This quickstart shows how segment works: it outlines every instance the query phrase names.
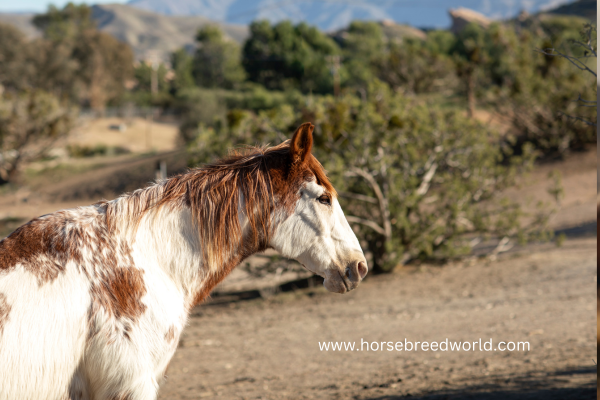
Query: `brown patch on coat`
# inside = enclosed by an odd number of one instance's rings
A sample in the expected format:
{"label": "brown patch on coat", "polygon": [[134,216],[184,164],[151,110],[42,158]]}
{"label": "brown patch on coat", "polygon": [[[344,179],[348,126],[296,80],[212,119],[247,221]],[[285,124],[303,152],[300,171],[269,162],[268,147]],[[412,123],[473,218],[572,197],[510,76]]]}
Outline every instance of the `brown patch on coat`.
{"label": "brown patch on coat", "polygon": [[0,336],[2,335],[4,327],[9,319],[9,316],[12,306],[7,302],[6,295],[2,293],[0,293]]}
{"label": "brown patch on coat", "polygon": [[175,338],[176,334],[176,330],[174,325],[171,325],[165,334],[165,340],[167,343],[171,343]]}
{"label": "brown patch on coat", "polygon": [[108,400],[131,400],[133,397],[132,393],[128,391],[126,392],[125,392],[113,395],[108,398]]}
{"label": "brown patch on coat", "polygon": [[66,261],[71,258],[80,262],[80,254],[70,246],[69,238],[63,234],[65,226],[68,222],[59,218],[50,216],[35,219],[20,227],[0,242],[0,272],[8,272],[20,264],[27,271],[36,276],[40,285],[53,280],[57,278],[59,274],[64,273]]}
{"label": "brown patch on coat", "polygon": [[192,301],[188,306],[188,312],[194,307],[202,303],[210,294],[213,289],[238,265],[247,257],[240,255],[229,260],[228,262],[215,272],[209,272],[205,279],[203,280],[201,288],[195,295]]}
{"label": "brown patch on coat", "polygon": [[[143,271],[132,266],[128,268],[117,268],[113,270],[109,270],[105,276],[98,282],[92,283],[90,290],[92,301],[92,306],[91,315],[95,314],[99,308],[103,308],[109,316],[118,319],[126,318],[132,321],[136,321],[146,310],[146,305],[142,303],[141,299],[146,293],[146,289],[143,277]],[[127,338],[129,329],[123,329]]]}

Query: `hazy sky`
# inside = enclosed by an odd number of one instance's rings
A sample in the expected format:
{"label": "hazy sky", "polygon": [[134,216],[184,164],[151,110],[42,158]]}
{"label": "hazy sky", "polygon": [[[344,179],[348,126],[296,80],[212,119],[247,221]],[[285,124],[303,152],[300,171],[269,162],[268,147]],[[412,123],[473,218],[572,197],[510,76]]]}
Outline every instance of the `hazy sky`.
{"label": "hazy sky", "polygon": [[[53,1],[43,0],[0,0],[0,12],[18,12],[23,11],[38,12],[45,11],[50,3],[62,8],[70,0],[57,0]],[[83,2],[88,4],[113,3],[125,3],[129,0],[95,0],[91,1]],[[83,3],[79,1],[71,1],[77,4]]]}

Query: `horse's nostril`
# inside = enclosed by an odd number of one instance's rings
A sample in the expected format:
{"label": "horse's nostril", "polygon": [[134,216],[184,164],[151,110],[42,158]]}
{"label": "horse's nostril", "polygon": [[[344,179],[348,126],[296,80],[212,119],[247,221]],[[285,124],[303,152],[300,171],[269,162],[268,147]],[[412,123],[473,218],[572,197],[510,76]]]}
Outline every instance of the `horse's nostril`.
{"label": "horse's nostril", "polygon": [[360,262],[358,265],[358,273],[361,279],[362,279],[367,275],[368,271],[368,269],[365,262]]}

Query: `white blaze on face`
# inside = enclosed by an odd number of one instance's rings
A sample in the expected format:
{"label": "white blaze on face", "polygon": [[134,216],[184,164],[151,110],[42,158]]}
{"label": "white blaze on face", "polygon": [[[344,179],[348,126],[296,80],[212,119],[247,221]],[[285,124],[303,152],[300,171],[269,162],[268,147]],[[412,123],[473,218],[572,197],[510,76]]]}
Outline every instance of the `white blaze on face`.
{"label": "white blaze on face", "polygon": [[294,211],[286,220],[279,224],[270,245],[284,256],[298,260],[307,269],[325,278],[325,286],[331,291],[343,293],[352,289],[357,286],[367,272],[365,259],[357,238],[347,221],[337,199],[330,196],[330,204],[324,204],[318,199],[326,193],[324,188],[313,181],[307,182],[302,189]]}

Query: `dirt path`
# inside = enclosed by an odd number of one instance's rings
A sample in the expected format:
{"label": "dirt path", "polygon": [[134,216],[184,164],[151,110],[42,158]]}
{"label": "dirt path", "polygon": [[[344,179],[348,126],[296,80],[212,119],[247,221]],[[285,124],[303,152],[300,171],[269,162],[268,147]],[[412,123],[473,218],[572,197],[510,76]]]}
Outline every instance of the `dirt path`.
{"label": "dirt path", "polygon": [[[191,318],[168,372],[168,378],[160,393],[160,399],[222,398],[227,399],[392,399],[410,395],[414,398],[543,398],[595,398],[597,345],[596,340],[596,238],[568,240],[562,248],[546,245],[525,249],[520,256],[513,255],[492,263],[480,261],[472,265],[453,265],[442,268],[426,266],[407,268],[392,275],[373,277],[347,296],[331,294],[320,288],[296,293],[285,293],[268,300],[256,300],[220,306],[206,305],[196,310],[200,313]],[[368,341],[429,341],[458,340],[528,341],[532,349],[527,352],[355,351],[319,352],[319,341],[361,341],[361,337]]]}

